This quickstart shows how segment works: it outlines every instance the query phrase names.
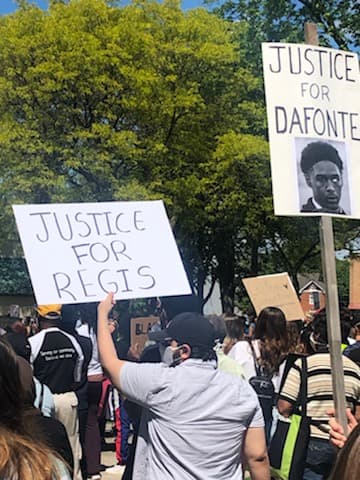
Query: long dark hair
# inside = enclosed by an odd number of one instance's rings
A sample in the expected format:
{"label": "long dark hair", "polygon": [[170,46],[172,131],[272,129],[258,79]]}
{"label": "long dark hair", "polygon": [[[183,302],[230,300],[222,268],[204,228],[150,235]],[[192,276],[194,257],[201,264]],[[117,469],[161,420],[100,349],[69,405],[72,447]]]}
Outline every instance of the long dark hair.
{"label": "long dark hair", "polygon": [[234,315],[228,315],[224,316],[225,325],[227,336],[227,340],[224,345],[223,349],[225,354],[228,354],[232,347],[239,341],[244,340],[245,321],[246,321],[245,317],[232,314]]}
{"label": "long dark hair", "polygon": [[276,307],[265,307],[260,313],[257,319],[255,329],[254,338],[260,340],[260,352],[261,354],[260,363],[269,374],[278,373],[280,365],[288,353],[288,335],[286,318],[282,310]]}
{"label": "long dark hair", "polygon": [[17,356],[11,346],[0,336],[0,456],[0,478],[18,478],[22,480],[59,480],[61,476],[55,462],[56,454],[37,439],[37,429],[32,415],[28,415],[28,410],[26,404],[26,396],[20,378]]}
{"label": "long dark hair", "polygon": [[236,315],[227,315],[225,316],[224,316],[226,331],[228,336],[232,339],[236,341],[244,340],[244,336],[245,322],[246,321],[245,317]]}
{"label": "long dark hair", "polygon": [[25,393],[20,380],[19,369],[17,357],[12,347],[7,341],[0,337],[0,420],[0,424],[4,425],[5,427],[15,431],[21,431],[24,427],[23,407],[25,402]]}

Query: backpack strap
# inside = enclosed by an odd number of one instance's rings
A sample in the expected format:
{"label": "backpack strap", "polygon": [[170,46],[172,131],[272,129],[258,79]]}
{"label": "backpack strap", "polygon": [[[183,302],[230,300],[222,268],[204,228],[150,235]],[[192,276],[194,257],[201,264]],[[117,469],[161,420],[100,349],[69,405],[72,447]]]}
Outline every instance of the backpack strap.
{"label": "backpack strap", "polygon": [[[303,417],[307,416],[307,360],[306,356],[301,356],[301,367],[295,365],[292,367],[298,371],[300,375],[300,385],[297,399],[295,405],[295,411]],[[298,408],[301,407],[301,411],[300,408]]]}
{"label": "backpack strap", "polygon": [[259,376],[261,375],[261,370],[259,365],[257,359],[254,347],[251,339],[247,338],[249,339],[247,339],[250,346],[253,358],[256,375]]}
{"label": "backpack strap", "polygon": [[299,394],[300,398],[301,412],[301,416],[306,417],[307,415],[307,358],[308,357],[305,356],[301,357],[301,370],[300,377],[301,375],[300,392]]}

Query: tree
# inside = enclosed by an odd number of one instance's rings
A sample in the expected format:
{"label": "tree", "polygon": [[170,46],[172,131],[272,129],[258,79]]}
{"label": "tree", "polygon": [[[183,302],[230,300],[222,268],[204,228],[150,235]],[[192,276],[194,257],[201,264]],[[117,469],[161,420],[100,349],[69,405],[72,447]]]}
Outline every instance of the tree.
{"label": "tree", "polygon": [[151,197],[158,186],[180,174],[191,173],[214,142],[213,129],[206,131],[200,124],[207,109],[207,117],[218,115],[215,127],[222,132],[221,93],[228,67],[234,59],[234,50],[225,23],[202,11],[195,11],[185,16],[177,2],[167,2],[162,6],[154,2],[142,2],[123,8],[111,8],[102,0],[80,0],[68,3],[53,1],[48,13],[35,7],[25,6],[15,14],[1,19],[1,59],[3,67],[0,79],[0,140],[3,177],[2,192],[13,201],[43,201],[92,199],[103,200],[118,198]]}
{"label": "tree", "polygon": [[337,280],[338,288],[340,303],[347,307],[349,303],[349,259],[337,259],[336,262]]}
{"label": "tree", "polygon": [[269,235],[269,268],[276,266],[276,271],[288,271],[297,292],[301,289],[298,280],[298,274],[302,272],[319,272],[321,267],[320,260],[319,229],[319,219],[315,217],[311,218],[297,217],[290,218],[284,217],[274,217],[271,222],[268,229]]}
{"label": "tree", "polygon": [[[116,1],[94,0],[53,0],[48,11],[43,11],[24,0],[15,14],[0,18],[0,161],[1,173],[0,190],[2,237],[0,246],[2,254],[15,254],[21,251],[12,219],[11,204],[22,203],[125,200],[163,198],[194,290],[203,299],[205,279],[220,283],[224,310],[231,311],[237,299],[242,296],[241,277],[288,270],[296,286],[298,271],[319,268],[317,221],[312,219],[273,217],[263,87],[260,69],[260,40],[302,41],[302,24],[306,10],[286,1],[249,1],[225,2],[222,11],[227,18],[223,20],[201,8],[183,12],[178,1],[168,0],[161,4],[154,1],[138,1],[121,8]],[[352,224],[350,233],[343,222],[335,222],[337,244],[352,247],[357,235],[357,224]],[[354,43],[358,39],[349,25],[349,38]],[[330,2],[329,12],[338,15],[332,7],[338,2]]]}
{"label": "tree", "polygon": [[286,42],[302,42],[304,38],[303,30],[305,22],[309,21],[317,24],[319,29],[319,39],[321,44],[346,50],[359,51],[360,47],[360,35],[358,21],[360,10],[360,6],[357,0],[255,0],[226,0],[216,7],[216,2],[209,0],[205,3],[215,5],[214,10],[225,18],[242,22],[246,26],[243,40],[247,40],[250,56],[254,61],[254,51],[258,51],[259,45],[263,41]]}
{"label": "tree", "polygon": [[0,295],[32,295],[32,290],[29,274],[24,259],[20,258],[0,258]]}
{"label": "tree", "polygon": [[262,76],[261,43],[267,41],[283,41],[296,42],[303,37],[302,30],[302,26],[297,17],[298,13],[292,1],[284,0],[224,0],[218,8],[213,0],[205,2],[215,6],[214,11],[222,17],[232,21],[239,22],[241,27],[239,30],[239,42],[241,46],[243,63],[248,68],[251,66],[253,72]]}
{"label": "tree", "polygon": [[[250,69],[257,77],[262,78],[261,53],[261,42],[304,42],[303,26],[306,20],[318,23],[321,44],[328,46],[358,51],[360,47],[358,21],[360,10],[360,4],[353,0],[344,1],[334,0],[328,1],[236,0],[220,2],[220,7],[214,9],[220,16],[236,22],[239,42],[242,54],[243,65]],[[281,218],[268,215],[265,236],[259,239],[258,261],[253,263],[258,265],[260,271],[268,273],[282,269],[288,271],[296,288],[298,287],[297,274],[302,270],[320,269],[318,220],[309,218]],[[356,249],[359,235],[359,222],[340,220],[334,222],[337,249]],[[215,4],[210,1],[206,3]]]}
{"label": "tree", "polygon": [[[11,203],[89,201],[164,198],[194,288],[202,295],[204,282],[209,273],[216,277],[221,273],[216,255],[224,257],[219,245],[212,240],[212,232],[218,220],[213,209],[210,220],[207,208],[208,196],[206,179],[209,173],[217,174],[209,165],[217,160],[214,152],[229,132],[246,135],[262,136],[265,130],[264,111],[259,105],[260,83],[240,64],[239,49],[235,41],[236,27],[202,9],[183,12],[178,1],[167,1],[162,4],[151,1],[141,1],[119,8],[101,0],[74,0],[70,2],[52,1],[47,13],[23,1],[21,10],[0,20],[0,161],[2,176],[0,187],[2,206],[1,214],[2,225],[12,225],[6,236],[10,241],[3,248],[16,244],[13,226],[9,221]],[[228,283],[234,280],[228,275]]]}
{"label": "tree", "polygon": [[264,226],[266,217],[271,214],[271,192],[269,178],[268,146],[264,138],[242,133],[230,132],[221,137],[213,158],[207,162],[206,168],[210,175],[202,180],[206,194],[206,210],[209,220],[209,230],[211,234],[212,249],[216,258],[215,275],[219,280],[224,311],[232,311],[234,306],[234,300],[238,279],[246,275],[258,273],[249,269],[249,258],[248,251],[252,249],[254,243],[258,244],[264,237]]}

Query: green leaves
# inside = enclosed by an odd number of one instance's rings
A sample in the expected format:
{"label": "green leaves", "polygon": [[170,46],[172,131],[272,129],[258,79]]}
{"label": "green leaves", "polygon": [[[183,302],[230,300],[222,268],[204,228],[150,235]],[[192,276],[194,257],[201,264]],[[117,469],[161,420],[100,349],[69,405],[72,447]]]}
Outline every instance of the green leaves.
{"label": "green leaves", "polygon": [[[0,18],[0,219],[2,226],[1,251],[8,254],[18,254],[20,249],[10,206],[15,203],[164,199],[173,228],[192,282],[200,294],[207,276],[220,279],[222,293],[228,307],[232,309],[232,298],[242,276],[285,265],[300,269],[299,258],[305,258],[311,245],[301,239],[301,233],[308,228],[293,219],[275,219],[272,214],[272,200],[260,51],[260,40],[296,40],[302,36],[302,24],[296,22],[303,10],[296,10],[291,2],[279,1],[264,2],[252,1],[224,2],[224,16],[240,19],[237,23],[222,19],[200,8],[183,12],[179,1],[169,0],[162,2],[140,0],[120,8],[118,2],[101,0],[52,0],[48,12],[23,1],[15,14]],[[329,12],[333,15],[335,2],[331,2]]]}
{"label": "green leaves", "polygon": [[[212,158],[219,138],[231,129],[237,131],[262,129],[262,111],[256,109],[256,82],[246,70],[239,71],[238,49],[228,23],[201,9],[182,12],[179,2],[139,1],[125,7],[118,7],[101,0],[75,0],[71,2],[53,1],[46,12],[25,2],[16,13],[1,19],[0,26],[0,163],[2,174],[0,192],[3,205],[15,202],[82,201],[165,197],[181,243],[185,244],[189,237],[202,231],[206,222],[201,178],[207,175],[206,165]],[[258,125],[255,129],[255,120],[245,120],[246,112],[251,112]],[[10,213],[3,210],[3,219]]]}

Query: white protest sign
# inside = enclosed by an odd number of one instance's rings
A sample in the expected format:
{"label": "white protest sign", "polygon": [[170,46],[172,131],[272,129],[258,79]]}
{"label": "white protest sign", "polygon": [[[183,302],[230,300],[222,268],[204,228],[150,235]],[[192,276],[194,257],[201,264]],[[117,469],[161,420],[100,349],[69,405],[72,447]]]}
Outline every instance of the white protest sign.
{"label": "white protest sign", "polygon": [[142,202],[127,202],[21,205],[12,206],[30,274],[35,295],[38,304],[62,304],[91,302],[103,299],[108,291],[114,291],[116,299],[125,299],[184,294],[190,294],[191,291],[162,201],[146,201]]}
{"label": "white protest sign", "polygon": [[262,47],[265,88],[269,131],[274,207],[275,215],[345,215],[352,218],[360,218],[360,191],[357,187],[360,176],[360,91],[359,62],[357,54],[312,45],[272,43],[264,43]]}

